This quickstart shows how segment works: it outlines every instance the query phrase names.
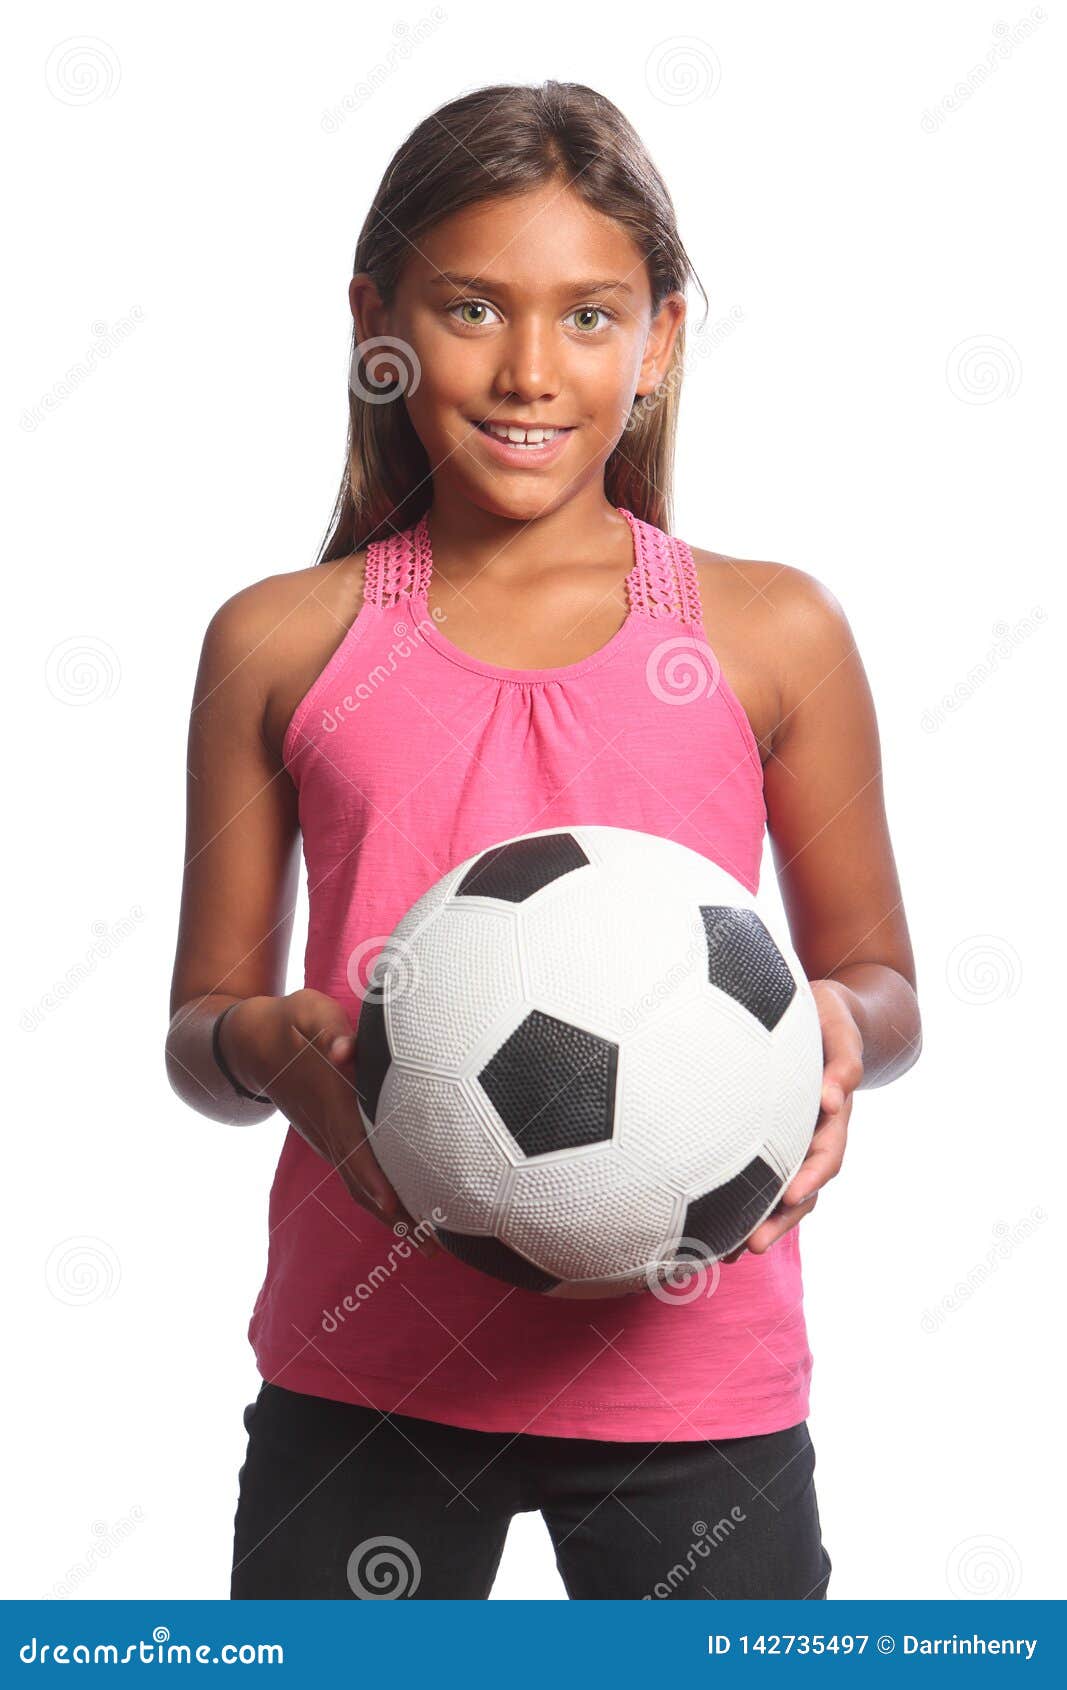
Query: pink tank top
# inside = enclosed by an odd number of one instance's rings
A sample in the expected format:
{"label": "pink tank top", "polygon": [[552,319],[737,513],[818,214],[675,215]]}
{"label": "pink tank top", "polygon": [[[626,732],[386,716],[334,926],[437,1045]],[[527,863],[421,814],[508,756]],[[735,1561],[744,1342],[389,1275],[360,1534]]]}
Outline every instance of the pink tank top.
{"label": "pink tank top", "polygon": [[[368,546],[361,611],[297,708],[284,736],[283,758],[298,790],[310,909],[304,983],[341,1001],[355,1026],[375,957],[408,907],[454,865],[511,836],[580,823],[631,828],[679,841],[725,867],[752,893],[757,889],[766,816],[760,758],[749,720],[722,674],[704,631],[697,575],[690,547],[624,510],[635,546],[624,625],[599,651],[562,667],[517,671],[483,661],[453,646],[429,606],[432,560],[426,515],[404,533]],[[430,1261],[351,1200],[340,1178],[290,1126],[271,1188],[267,1272],[248,1331],[262,1377],[289,1389],[469,1428],[610,1440],[675,1441],[743,1436],[786,1429],[807,1417],[811,1361],[803,1313],[798,1229],[710,1275],[695,1300],[663,1302],[650,1293],[609,1300],[557,1300],[495,1280],[442,1250]]]}

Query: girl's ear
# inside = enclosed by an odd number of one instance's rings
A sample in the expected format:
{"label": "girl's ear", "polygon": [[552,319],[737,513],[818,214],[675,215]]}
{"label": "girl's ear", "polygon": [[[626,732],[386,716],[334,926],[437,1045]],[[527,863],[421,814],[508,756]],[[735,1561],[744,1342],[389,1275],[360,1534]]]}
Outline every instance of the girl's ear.
{"label": "girl's ear", "polygon": [[653,391],[664,378],[670,365],[674,344],[686,313],[686,303],[683,293],[676,291],[665,296],[651,322],[635,392],[635,397],[642,397]]}
{"label": "girl's ear", "polygon": [[386,333],[386,310],[377,287],[368,271],[355,273],[349,285],[349,300],[351,312],[355,323],[357,340],[362,341]]}

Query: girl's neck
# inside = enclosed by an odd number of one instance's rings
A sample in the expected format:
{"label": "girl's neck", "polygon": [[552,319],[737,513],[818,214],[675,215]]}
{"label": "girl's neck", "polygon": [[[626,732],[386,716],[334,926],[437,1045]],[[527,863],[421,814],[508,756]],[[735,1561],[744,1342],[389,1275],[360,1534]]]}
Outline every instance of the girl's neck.
{"label": "girl's neck", "polygon": [[435,576],[460,582],[478,573],[503,585],[535,576],[546,563],[607,564],[623,566],[632,553],[632,537],[626,520],[608,501],[601,486],[593,486],[574,495],[563,504],[540,515],[532,500],[529,515],[506,516],[484,510],[460,495],[436,489],[427,519]]}

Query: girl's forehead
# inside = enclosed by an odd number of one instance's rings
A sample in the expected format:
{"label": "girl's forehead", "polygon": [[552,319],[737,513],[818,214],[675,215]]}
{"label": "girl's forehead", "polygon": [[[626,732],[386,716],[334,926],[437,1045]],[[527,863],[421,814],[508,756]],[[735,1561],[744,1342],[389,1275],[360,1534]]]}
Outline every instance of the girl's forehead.
{"label": "girl's forehead", "polygon": [[625,226],[584,202],[573,188],[555,184],[517,194],[485,198],[449,214],[419,236],[409,253],[413,269],[435,276],[442,273],[503,283],[513,279],[567,282],[583,278],[627,280],[631,287],[639,287],[642,253]]}

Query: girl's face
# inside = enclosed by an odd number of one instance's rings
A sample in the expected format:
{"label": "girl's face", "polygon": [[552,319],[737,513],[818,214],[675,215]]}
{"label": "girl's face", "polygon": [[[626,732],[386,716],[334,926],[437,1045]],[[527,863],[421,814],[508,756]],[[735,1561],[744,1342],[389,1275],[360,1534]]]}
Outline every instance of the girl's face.
{"label": "girl's face", "polygon": [[[593,209],[558,180],[530,192],[470,205],[437,223],[411,251],[388,309],[366,272],[354,277],[349,294],[359,340],[384,335],[408,344],[419,381],[403,400],[431,463],[435,488],[447,487],[489,512],[528,520],[559,507],[590,483],[603,486],[603,467],[621,435],[635,396],[651,391],[665,375],[686,304],[680,293],[669,295],[652,316],[649,280],[641,251],[621,226]],[[486,422],[565,430],[547,445],[499,446],[487,435]]]}

